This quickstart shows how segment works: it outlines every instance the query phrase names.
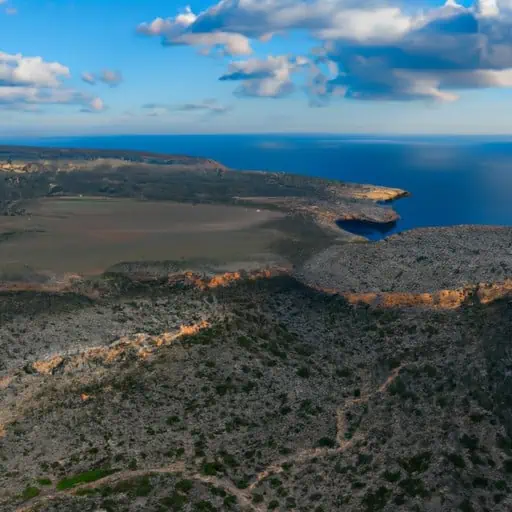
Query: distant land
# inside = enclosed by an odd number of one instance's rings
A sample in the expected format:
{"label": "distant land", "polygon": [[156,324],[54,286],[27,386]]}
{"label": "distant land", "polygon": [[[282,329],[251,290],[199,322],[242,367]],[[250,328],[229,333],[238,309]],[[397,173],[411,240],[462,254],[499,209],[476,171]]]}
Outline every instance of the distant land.
{"label": "distant land", "polygon": [[[183,153],[194,156],[211,158],[233,169],[247,169],[277,171],[356,183],[368,183],[407,190],[412,197],[397,202],[393,207],[401,217],[384,235],[421,227],[451,226],[465,224],[512,226],[512,206],[508,191],[512,190],[512,145],[510,136],[431,136],[345,135],[321,134],[184,135],[141,135],[44,138],[31,141],[37,145],[115,149],[123,148],[165,153]],[[381,239],[383,234],[377,230],[363,235],[375,239]]]}

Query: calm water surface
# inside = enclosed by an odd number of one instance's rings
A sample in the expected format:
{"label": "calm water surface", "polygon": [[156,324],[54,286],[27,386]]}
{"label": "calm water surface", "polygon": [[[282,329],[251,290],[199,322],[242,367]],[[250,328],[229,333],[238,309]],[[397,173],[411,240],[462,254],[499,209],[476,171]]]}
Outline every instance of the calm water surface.
{"label": "calm water surface", "polygon": [[[17,141],[50,146],[133,149],[159,152],[180,153],[213,158],[232,168],[281,171],[363,183],[369,183],[402,188],[411,192],[412,197],[395,202],[394,207],[403,218],[387,234],[417,227],[468,224],[512,225],[512,141],[470,138],[431,138],[387,139],[334,136],[214,135],[172,136],[124,136],[61,138]],[[368,234],[375,239],[382,237],[382,233],[376,231]]]}

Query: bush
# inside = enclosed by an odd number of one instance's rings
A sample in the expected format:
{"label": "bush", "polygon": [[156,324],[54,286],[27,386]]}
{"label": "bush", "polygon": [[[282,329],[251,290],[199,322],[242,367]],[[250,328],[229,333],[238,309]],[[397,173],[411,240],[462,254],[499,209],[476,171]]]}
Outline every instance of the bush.
{"label": "bush", "polygon": [[24,489],[24,490],[22,494],[22,498],[26,501],[32,499],[36,497],[40,494],[40,490],[37,487],[29,486]]}
{"label": "bush", "polygon": [[366,494],[362,502],[365,508],[366,512],[374,512],[382,510],[386,505],[392,493],[390,490],[383,486],[382,486],[374,492]]}
{"label": "bush", "polygon": [[170,496],[166,497],[161,500],[161,504],[173,510],[179,510],[183,508],[187,502],[187,498],[175,492]]}
{"label": "bush", "polygon": [[422,480],[417,478],[408,478],[399,482],[399,486],[404,490],[406,494],[412,497],[418,496],[423,497],[427,497],[429,493],[427,489],[425,489],[424,484]]}
{"label": "bush", "polygon": [[323,438],[321,438],[317,443],[318,446],[321,447],[334,448],[336,444],[336,442],[334,439],[325,437]]}
{"label": "bush", "polygon": [[202,501],[196,503],[194,506],[193,510],[197,512],[214,512],[217,510],[210,502],[206,500],[202,500]]}
{"label": "bush", "polygon": [[432,453],[428,451],[422,452],[408,459],[402,459],[399,464],[409,473],[420,473],[426,471],[429,467],[432,456]]}
{"label": "bush", "polygon": [[207,476],[214,476],[218,473],[216,472],[221,472],[223,469],[223,465],[218,462],[214,461],[216,462],[207,462],[203,465],[202,469],[202,473]]}
{"label": "bush", "polygon": [[231,495],[225,497],[223,503],[225,507],[230,508],[236,504],[237,502],[237,500],[235,496]]}
{"label": "bush", "polygon": [[399,470],[395,472],[394,472],[387,470],[383,473],[384,480],[385,479],[389,482],[393,483],[399,481],[401,477],[401,473]]}
{"label": "bush", "polygon": [[74,487],[78,485],[95,481],[99,480],[114,473],[117,470],[105,469],[98,469],[82,473],[69,478],[65,478],[57,483],[57,490],[66,490]]}
{"label": "bush", "polygon": [[311,374],[309,369],[305,367],[302,367],[297,370],[297,375],[302,378],[309,378]]}
{"label": "bush", "polygon": [[262,494],[254,494],[252,498],[253,503],[257,503],[255,504],[262,503],[264,500],[264,498]]}
{"label": "bush", "polygon": [[185,492],[183,493],[188,493],[193,487],[193,482],[190,480],[181,480],[176,483],[175,488],[178,491]]}
{"label": "bush", "polygon": [[458,468],[465,468],[466,464],[464,459],[460,454],[454,453],[450,453],[446,454],[447,459],[455,466]]}

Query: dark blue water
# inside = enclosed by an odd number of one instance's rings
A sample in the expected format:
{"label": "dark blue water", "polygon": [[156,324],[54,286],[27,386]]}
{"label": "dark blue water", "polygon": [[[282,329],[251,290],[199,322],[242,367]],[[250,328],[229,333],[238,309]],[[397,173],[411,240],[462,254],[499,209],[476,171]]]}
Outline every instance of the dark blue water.
{"label": "dark blue water", "polygon": [[[512,141],[474,138],[425,138],[391,139],[365,138],[325,135],[317,136],[249,135],[198,135],[194,136],[124,136],[67,138],[18,141],[26,143],[72,147],[134,149],[158,152],[187,154],[213,158],[232,168],[281,171],[363,183],[369,183],[402,188],[411,192],[412,197],[398,201],[393,205],[403,218],[388,233],[419,227],[469,224],[512,225]],[[382,233],[373,230],[369,235],[374,239],[382,237]]]}

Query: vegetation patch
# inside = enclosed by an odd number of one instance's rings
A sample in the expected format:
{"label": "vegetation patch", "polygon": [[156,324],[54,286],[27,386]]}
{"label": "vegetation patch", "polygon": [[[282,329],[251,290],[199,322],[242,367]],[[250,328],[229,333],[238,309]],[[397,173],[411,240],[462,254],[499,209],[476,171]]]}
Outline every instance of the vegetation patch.
{"label": "vegetation patch", "polygon": [[74,476],[65,478],[58,482],[56,488],[60,491],[70,489],[79,485],[96,481],[106,477],[116,472],[118,470],[106,469],[96,469],[81,473]]}
{"label": "vegetation patch", "polygon": [[24,490],[22,494],[22,500],[27,501],[36,497],[40,495],[40,489],[36,487],[32,486],[27,486]]}

